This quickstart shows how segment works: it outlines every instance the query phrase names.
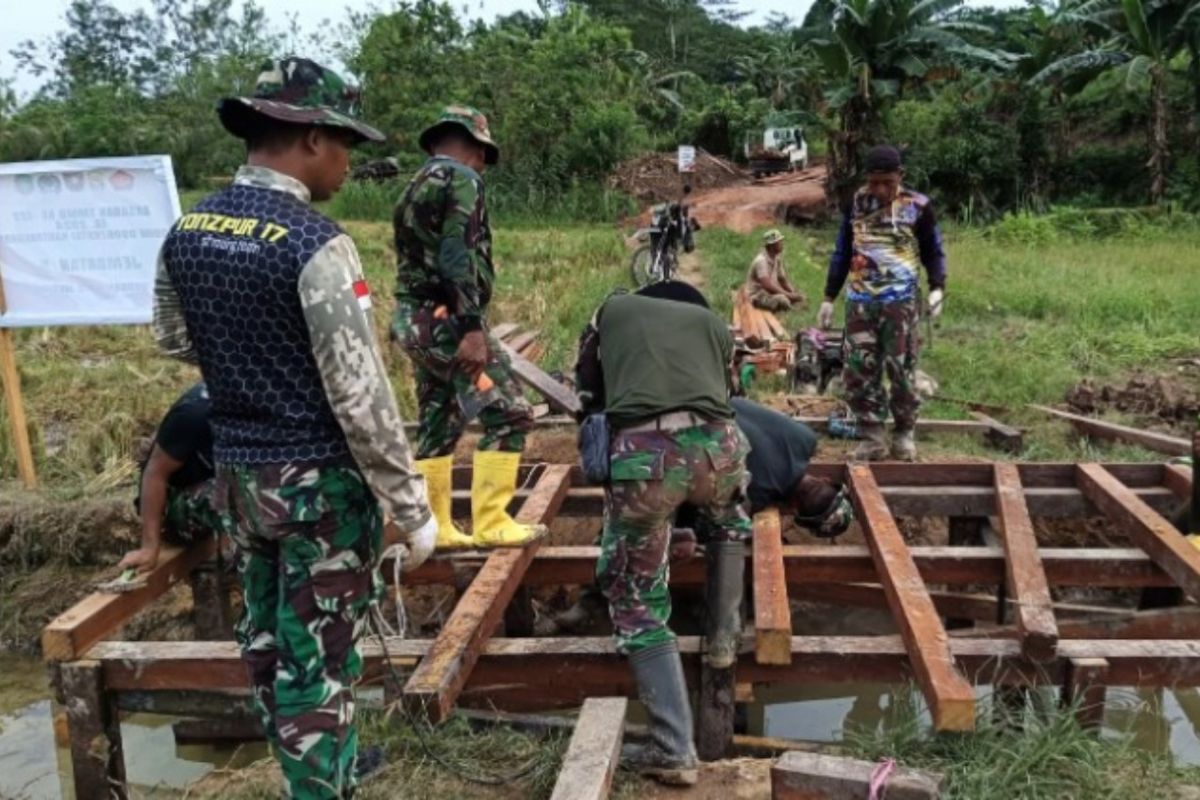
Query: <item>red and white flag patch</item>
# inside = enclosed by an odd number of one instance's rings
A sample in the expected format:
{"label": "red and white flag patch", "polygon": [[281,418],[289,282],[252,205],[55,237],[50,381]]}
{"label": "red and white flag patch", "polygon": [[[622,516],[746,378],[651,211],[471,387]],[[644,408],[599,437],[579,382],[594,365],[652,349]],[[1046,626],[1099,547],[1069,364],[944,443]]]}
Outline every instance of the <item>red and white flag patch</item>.
{"label": "red and white flag patch", "polygon": [[359,306],[364,310],[369,310],[371,307],[371,299],[368,285],[365,280],[360,279],[354,282],[352,286],[353,290],[358,301]]}

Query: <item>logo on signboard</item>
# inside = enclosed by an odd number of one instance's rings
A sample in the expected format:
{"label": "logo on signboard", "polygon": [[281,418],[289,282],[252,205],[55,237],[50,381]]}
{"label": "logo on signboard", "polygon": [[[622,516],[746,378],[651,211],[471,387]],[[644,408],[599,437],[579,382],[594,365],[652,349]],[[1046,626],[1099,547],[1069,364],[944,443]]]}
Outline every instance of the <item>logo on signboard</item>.
{"label": "logo on signboard", "polygon": [[59,193],[61,190],[61,180],[57,174],[42,174],[37,177],[37,186],[40,191],[44,193]]}
{"label": "logo on signboard", "polygon": [[76,192],[82,191],[85,186],[85,175],[81,172],[63,173],[63,182],[65,186],[69,191]]}
{"label": "logo on signboard", "polygon": [[103,189],[105,185],[108,172],[103,170],[93,170],[87,173],[87,180],[89,188],[94,189]]}
{"label": "logo on signboard", "polygon": [[134,187],[135,179],[133,174],[125,170],[117,170],[112,173],[109,179],[111,186],[118,191],[128,190]]}
{"label": "logo on signboard", "polygon": [[33,192],[35,188],[34,180],[32,176],[28,175],[18,175],[15,179],[16,190],[21,194],[29,194]]}

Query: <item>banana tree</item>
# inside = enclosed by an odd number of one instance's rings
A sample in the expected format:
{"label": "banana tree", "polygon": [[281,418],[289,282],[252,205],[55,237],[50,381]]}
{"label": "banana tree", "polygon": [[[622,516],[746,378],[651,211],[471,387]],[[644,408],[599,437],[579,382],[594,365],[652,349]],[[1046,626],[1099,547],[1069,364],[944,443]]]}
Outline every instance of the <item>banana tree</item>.
{"label": "banana tree", "polygon": [[1169,156],[1166,84],[1172,60],[1185,49],[1194,48],[1200,25],[1200,0],[1092,0],[1079,5],[1075,13],[1087,25],[1104,30],[1108,34],[1098,45],[1055,61],[1033,76],[1033,82],[1049,82],[1065,76],[1083,74],[1094,76],[1115,68],[1124,71],[1126,88],[1134,92],[1149,87],[1150,123],[1148,134],[1150,156],[1147,164],[1151,178],[1150,193],[1152,202],[1159,205],[1166,195]]}

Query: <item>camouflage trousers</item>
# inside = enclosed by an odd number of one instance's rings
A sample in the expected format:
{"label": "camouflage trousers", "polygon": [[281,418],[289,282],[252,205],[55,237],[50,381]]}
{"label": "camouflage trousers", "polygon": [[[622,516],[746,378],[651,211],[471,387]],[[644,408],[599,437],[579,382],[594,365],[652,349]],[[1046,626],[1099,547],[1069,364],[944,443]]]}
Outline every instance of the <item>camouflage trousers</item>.
{"label": "camouflage trousers", "polygon": [[889,403],[883,384],[884,372],[890,382],[890,408],[897,429],[911,429],[915,424],[921,401],[915,387],[915,374],[920,344],[918,325],[918,301],[914,300],[885,303],[847,302],[844,353],[843,382],[849,406],[856,419],[868,423],[883,423],[887,420]]}
{"label": "camouflage trousers", "polygon": [[792,302],[787,296],[780,294],[774,294],[765,290],[759,289],[750,293],[749,298],[751,305],[757,308],[775,312],[785,312],[792,309]]}
{"label": "camouflage trousers", "polygon": [[[458,399],[479,393],[471,379],[454,362],[460,338],[450,319],[436,319],[433,305],[412,306],[399,304],[393,321],[392,336],[403,348],[413,363],[419,409],[417,459],[434,458],[452,453],[468,421],[463,418]],[[484,432],[477,449],[513,452],[522,452],[525,438],[533,423],[532,409],[514,379],[510,362],[495,339],[488,333],[489,358],[484,370],[494,383],[494,400],[479,413],[479,420]]]}
{"label": "camouflage trousers", "polygon": [[675,639],[667,624],[671,613],[668,558],[671,522],[679,506],[687,502],[697,507],[701,522],[712,531],[713,540],[745,540],[751,535],[752,525],[741,504],[748,475],[744,464],[749,445],[733,421],[707,424],[675,431],[644,431],[615,434],[611,452],[611,478],[605,493],[605,515],[596,582],[608,600],[617,651],[628,654]]}
{"label": "camouflage trousers", "polygon": [[215,479],[210,479],[187,487],[168,487],[163,528],[163,538],[171,544],[189,546],[206,537],[220,535],[230,532],[230,515],[224,511],[218,511],[214,504]]}
{"label": "camouflage trousers", "polygon": [[353,724],[354,706],[353,684],[362,676],[363,664],[358,645],[366,627],[370,605],[383,595],[376,568],[382,542],[382,515],[361,473],[354,467],[290,464],[255,467],[221,467],[218,472],[219,493],[231,511],[245,605],[236,632],[268,741],[282,767],[288,797],[309,800],[348,797],[353,792],[358,740]]}

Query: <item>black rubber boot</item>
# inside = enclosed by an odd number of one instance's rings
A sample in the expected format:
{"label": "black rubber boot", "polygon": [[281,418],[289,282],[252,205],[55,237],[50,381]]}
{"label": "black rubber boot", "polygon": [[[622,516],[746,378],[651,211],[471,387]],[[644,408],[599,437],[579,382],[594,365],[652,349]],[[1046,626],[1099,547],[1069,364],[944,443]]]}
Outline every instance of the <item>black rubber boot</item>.
{"label": "black rubber boot", "polygon": [[706,596],[708,620],[706,634],[705,662],[715,669],[728,669],[736,662],[742,629],[742,602],[743,598],[746,546],[744,542],[711,542],[707,547],[708,565]]}
{"label": "black rubber boot", "polygon": [[645,708],[649,721],[649,740],[646,744],[630,745],[622,748],[622,759],[628,768],[664,784],[682,786],[695,785],[698,779],[698,763],[693,738],[693,720],[677,642],[671,641],[636,652],[629,659],[637,687],[639,699]]}

